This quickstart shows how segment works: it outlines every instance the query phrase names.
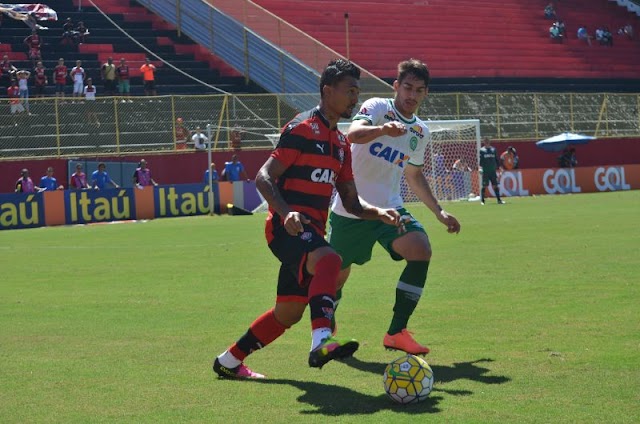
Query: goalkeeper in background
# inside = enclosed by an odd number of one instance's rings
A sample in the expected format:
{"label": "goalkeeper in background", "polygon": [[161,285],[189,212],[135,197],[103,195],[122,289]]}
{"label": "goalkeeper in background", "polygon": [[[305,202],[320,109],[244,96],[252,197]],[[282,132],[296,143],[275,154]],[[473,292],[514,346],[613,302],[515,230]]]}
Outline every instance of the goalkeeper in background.
{"label": "goalkeeper in background", "polygon": [[490,182],[492,184],[495,192],[498,204],[502,204],[506,203],[500,198],[500,187],[499,187],[497,171],[500,166],[499,158],[496,149],[491,146],[490,138],[485,138],[483,142],[484,146],[480,150],[479,157],[480,171],[482,174],[481,205],[485,205],[485,192]]}
{"label": "goalkeeper in background", "polygon": [[[415,114],[427,94],[430,77],[427,66],[419,60],[412,59],[399,63],[397,79],[393,84],[395,98],[373,98],[365,101],[355,117],[348,131],[351,147],[353,172],[360,198],[368,203],[395,209],[399,212],[404,221],[403,232],[376,221],[366,221],[348,213],[341,195],[336,197],[332,206],[329,242],[342,257],[342,268],[338,281],[338,288],[342,287],[349,275],[352,264],[362,265],[371,259],[373,246],[378,243],[387,251],[393,260],[407,262],[396,284],[395,301],[391,323],[382,343],[388,349],[404,351],[411,354],[427,354],[430,350],[416,341],[407,329],[408,321],[416,307],[425,286],[431,254],[431,246],[424,227],[404,208],[401,193],[401,182],[403,174],[409,187],[450,233],[459,233],[460,225],[456,218],[444,211],[433,194],[423,172],[426,148],[429,141],[428,123],[421,120]],[[337,300],[342,294],[338,291]]]}

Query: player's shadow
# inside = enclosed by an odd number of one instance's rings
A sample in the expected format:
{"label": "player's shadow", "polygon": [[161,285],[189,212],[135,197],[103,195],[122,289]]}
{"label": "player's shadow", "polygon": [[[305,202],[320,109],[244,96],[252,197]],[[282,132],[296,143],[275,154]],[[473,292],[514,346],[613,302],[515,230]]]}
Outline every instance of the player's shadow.
{"label": "player's shadow", "polygon": [[[491,370],[479,365],[494,362],[493,359],[486,358],[468,362],[461,362],[455,363],[451,366],[439,365],[430,365],[434,373],[434,376],[437,383],[446,383],[463,379],[488,384],[503,384],[512,380],[508,377],[504,376],[495,376],[485,375]],[[341,362],[358,370],[379,375],[383,374],[387,363],[377,362],[369,362],[363,361],[355,357],[342,359]],[[466,390],[449,390],[439,387],[432,390],[438,391],[453,395],[471,395],[473,392]]]}
{"label": "player's shadow", "polygon": [[[345,387],[308,381],[302,381],[287,379],[267,379],[254,381],[264,384],[283,384],[290,385],[304,392],[297,398],[298,402],[309,404],[316,409],[300,411],[304,414],[334,416],[351,415],[369,415],[384,410],[390,410],[405,414],[437,413],[441,411],[437,406],[442,397],[431,394],[428,398],[418,404],[404,405],[396,404],[385,394],[374,396],[361,393]],[[382,391],[382,383],[381,378],[377,383]]]}

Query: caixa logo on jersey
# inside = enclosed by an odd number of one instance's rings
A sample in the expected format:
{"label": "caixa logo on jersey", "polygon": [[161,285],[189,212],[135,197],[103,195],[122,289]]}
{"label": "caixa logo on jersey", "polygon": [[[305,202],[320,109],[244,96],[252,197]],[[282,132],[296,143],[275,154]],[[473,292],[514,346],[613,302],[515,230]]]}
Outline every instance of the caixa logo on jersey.
{"label": "caixa logo on jersey", "polygon": [[334,171],[330,169],[315,168],[311,173],[311,179],[313,182],[324,183],[329,183],[333,184],[335,181],[336,175]]}
{"label": "caixa logo on jersey", "polygon": [[547,194],[568,193],[579,193],[583,190],[579,187],[576,182],[575,169],[547,169],[543,175],[543,186]]}
{"label": "caixa logo on jersey", "polygon": [[598,167],[594,174],[594,182],[598,191],[609,191],[630,190],[630,185],[626,181],[624,167]]}

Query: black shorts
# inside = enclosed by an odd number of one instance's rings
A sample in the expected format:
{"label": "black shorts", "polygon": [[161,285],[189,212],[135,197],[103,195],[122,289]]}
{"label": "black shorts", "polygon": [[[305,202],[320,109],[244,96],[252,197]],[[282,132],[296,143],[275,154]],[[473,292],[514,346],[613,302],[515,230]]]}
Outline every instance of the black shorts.
{"label": "black shorts", "polygon": [[107,92],[115,92],[116,90],[116,81],[114,80],[105,80],[104,83],[104,90]]}
{"label": "black shorts", "polygon": [[490,172],[488,173],[483,173],[482,176],[482,186],[484,187],[488,187],[490,181],[494,187],[498,185],[497,175],[496,172]]}
{"label": "black shorts", "polygon": [[150,80],[152,81],[144,81],[144,89],[149,91],[154,90],[155,90],[155,80]]}
{"label": "black shorts", "polygon": [[274,255],[278,258],[281,263],[278,280],[277,294],[278,300],[283,301],[307,302],[308,292],[308,286],[312,276],[307,272],[306,267],[307,257],[309,253],[321,247],[329,246],[329,243],[312,226],[304,225],[304,232],[296,236],[290,236],[282,226],[274,230],[274,238],[269,245],[269,247]]}

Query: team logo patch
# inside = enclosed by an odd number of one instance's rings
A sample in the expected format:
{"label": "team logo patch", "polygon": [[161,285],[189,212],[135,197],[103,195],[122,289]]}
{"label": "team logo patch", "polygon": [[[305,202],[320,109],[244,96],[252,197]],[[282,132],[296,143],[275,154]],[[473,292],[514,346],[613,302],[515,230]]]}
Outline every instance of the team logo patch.
{"label": "team logo patch", "polygon": [[395,114],[392,110],[389,110],[383,117],[389,121],[396,121],[397,119],[396,115]]}
{"label": "team logo patch", "polygon": [[340,148],[338,152],[339,160],[341,164],[341,166],[344,162],[344,155],[345,157],[344,149]]}
{"label": "team logo patch", "polygon": [[410,140],[410,149],[413,151],[415,151],[417,147],[418,140],[417,137],[413,136]]}
{"label": "team logo patch", "polygon": [[313,236],[312,232],[308,232],[307,230],[307,232],[303,232],[300,236],[301,240],[306,241],[311,241],[311,240]]}
{"label": "team logo patch", "polygon": [[313,122],[310,124],[312,131],[313,129],[314,134],[318,135],[320,134],[319,125],[317,123]]}
{"label": "team logo patch", "polygon": [[413,134],[422,139],[424,136],[423,128],[419,125],[415,125],[411,127],[410,127],[409,131]]}

